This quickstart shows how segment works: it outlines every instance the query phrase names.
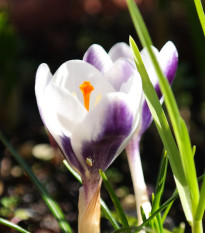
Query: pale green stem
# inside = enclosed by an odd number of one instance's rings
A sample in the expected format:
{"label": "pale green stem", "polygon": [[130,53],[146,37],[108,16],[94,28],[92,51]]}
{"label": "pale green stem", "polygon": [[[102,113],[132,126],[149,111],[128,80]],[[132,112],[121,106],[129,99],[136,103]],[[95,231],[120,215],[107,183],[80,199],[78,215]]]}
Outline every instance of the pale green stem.
{"label": "pale green stem", "polygon": [[149,201],[146,184],[145,183],[143,171],[141,161],[139,148],[139,144],[140,140],[139,141],[136,134],[131,141],[127,144],[126,151],[129,165],[133,184],[135,196],[137,212],[138,220],[138,225],[142,224],[143,223],[141,213],[140,207],[142,206],[142,207],[147,218],[149,217],[149,213],[151,212],[151,205]]}
{"label": "pale green stem", "polygon": [[193,221],[192,229],[192,233],[203,233],[203,229],[202,222],[201,220],[199,221]]}

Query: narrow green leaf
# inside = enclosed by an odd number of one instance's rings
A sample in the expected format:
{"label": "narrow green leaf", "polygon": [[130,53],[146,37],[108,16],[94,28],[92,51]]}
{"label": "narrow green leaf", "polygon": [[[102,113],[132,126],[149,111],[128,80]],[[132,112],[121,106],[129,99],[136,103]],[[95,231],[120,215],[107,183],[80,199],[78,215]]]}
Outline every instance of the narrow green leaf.
{"label": "narrow green leaf", "polygon": [[[162,223],[163,224],[172,206],[174,202],[174,199],[173,201],[169,203],[164,211],[163,215],[161,219]],[[175,193],[177,193],[176,191]]]}
{"label": "narrow green leaf", "polygon": [[137,226],[124,227],[118,230],[114,231],[114,233],[127,232],[128,230],[132,230],[132,232],[139,231],[150,223],[151,220],[157,216],[157,214],[158,214],[164,210],[167,206],[177,198],[178,198],[178,193],[176,193],[172,195],[166,202],[161,205],[159,209],[155,212],[144,222],[139,226],[135,227]]}
{"label": "narrow green leaf", "polygon": [[105,203],[101,198],[100,200],[101,208],[105,216],[110,222],[114,228],[115,230],[120,229],[120,227],[118,223],[114,217],[113,216],[109,209]]}
{"label": "narrow green leaf", "polygon": [[124,212],[118,199],[107,178],[105,174],[102,170],[99,170],[100,174],[105,185],[107,190],[108,190],[110,196],[117,212],[120,219],[121,220],[121,224],[125,227],[129,227],[129,225],[126,217]]}
{"label": "narrow green leaf", "polygon": [[197,13],[202,27],[204,34],[205,36],[205,17],[202,4],[200,0],[194,0]]}
{"label": "narrow green leaf", "polygon": [[80,176],[70,165],[67,161],[68,160],[63,160],[63,162],[66,167],[70,172],[78,181],[78,182],[82,184],[82,180]]}
{"label": "narrow green leaf", "polygon": [[159,174],[157,183],[156,188],[154,201],[152,205],[152,213],[156,211],[159,208],[162,195],[164,190],[164,186],[166,178],[168,162],[167,152],[165,151],[163,156],[162,159],[159,171]]}
{"label": "narrow green leaf", "polygon": [[0,130],[0,139],[5,146],[10,152],[16,160],[26,172],[33,183],[35,184],[43,199],[58,222],[60,227],[64,233],[71,233],[72,231],[71,227],[65,219],[64,215],[57,202],[53,200],[50,196],[47,191],[39,181],[32,171],[28,165],[23,159],[15,150],[2,133]]}
{"label": "narrow green leaf", "polygon": [[194,220],[197,221],[202,220],[205,210],[205,175],[204,175],[201,187],[200,194],[199,202],[197,208]]}
{"label": "narrow green leaf", "polygon": [[[108,219],[114,228],[115,229],[119,229],[120,227],[116,220],[113,216],[111,212],[104,201],[101,198],[100,200],[101,208],[105,217]],[[63,160],[63,162],[66,167],[77,180],[82,184],[82,180],[79,174],[75,171],[73,169],[66,160]]]}
{"label": "narrow green leaf", "polygon": [[[162,159],[160,166],[158,178],[156,187],[155,196],[154,201],[153,199],[152,209],[151,213],[154,213],[160,206],[161,198],[163,193],[165,181],[166,179],[167,170],[168,162],[167,152],[165,150]],[[157,230],[157,232],[163,233],[163,227],[162,222],[161,215],[159,212],[156,217],[155,224],[154,224]]]}
{"label": "narrow green leaf", "polygon": [[186,177],[190,192],[190,196],[192,207],[192,212],[193,216],[195,214],[199,199],[199,189],[197,180],[196,171],[193,154],[193,152],[189,136],[187,128],[185,123],[183,119],[181,117],[180,121],[180,125],[181,133],[180,137],[181,137],[180,141],[181,141],[179,146],[183,163],[184,168]]}
{"label": "narrow green leaf", "polygon": [[140,206],[140,210],[143,222],[145,222],[147,218],[146,217],[144,210],[142,206]]}
{"label": "narrow green leaf", "polygon": [[0,224],[2,224],[6,226],[16,230],[23,233],[32,233],[15,224],[11,222],[0,217]]}

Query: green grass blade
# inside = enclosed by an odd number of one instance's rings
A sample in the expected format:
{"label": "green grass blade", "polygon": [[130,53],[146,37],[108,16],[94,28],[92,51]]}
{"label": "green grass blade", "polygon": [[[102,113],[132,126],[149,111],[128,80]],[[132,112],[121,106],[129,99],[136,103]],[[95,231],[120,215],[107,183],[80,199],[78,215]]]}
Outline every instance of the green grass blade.
{"label": "green grass blade", "polygon": [[200,194],[199,202],[196,212],[195,217],[195,221],[198,221],[202,219],[205,211],[205,175],[204,175],[201,187]]}
{"label": "green grass blade", "polygon": [[[165,151],[163,156],[162,159],[160,166],[158,178],[157,182],[156,189],[154,197],[152,206],[152,210],[151,213],[154,213],[160,206],[161,198],[164,190],[164,186],[166,178],[168,162],[167,152]],[[160,213],[156,215],[155,226],[157,226],[157,232],[163,233],[163,226],[161,218],[161,213]]]}
{"label": "green grass blade", "polygon": [[[166,209],[165,209],[161,219],[162,223],[163,224],[172,206],[174,202],[174,200],[172,201],[167,205]],[[175,191],[175,193],[176,193],[176,192]]]}
{"label": "green grass blade", "polygon": [[196,170],[194,160],[193,151],[190,140],[187,128],[185,123],[183,119],[181,117],[180,122],[180,130],[181,128],[180,142],[179,146],[183,163],[186,177],[190,192],[191,196],[190,195],[192,206],[192,211],[194,217],[194,213],[195,214],[199,199],[199,189],[197,179]]}
{"label": "green grass blade", "polygon": [[80,176],[70,165],[67,161],[68,160],[63,160],[63,162],[65,166],[70,172],[78,181],[78,182],[82,184],[82,180]]}
{"label": "green grass blade", "polygon": [[[120,228],[120,227],[116,220],[113,216],[111,212],[104,201],[101,198],[100,200],[101,208],[105,217],[108,219],[114,228],[116,230]],[[77,180],[82,184],[82,180],[79,174],[75,171],[73,169],[66,160],[63,160],[63,162],[66,167]]]}
{"label": "green grass blade", "polygon": [[103,200],[101,198],[100,202],[102,211],[103,211],[104,215],[110,222],[114,228],[115,230],[120,229],[120,227],[118,223],[114,217],[113,216],[109,209]]}
{"label": "green grass blade", "polygon": [[205,36],[205,17],[202,4],[200,0],[194,0],[195,5],[198,16],[203,30]]}
{"label": "green grass blade", "polygon": [[100,174],[105,185],[107,190],[108,190],[110,196],[114,205],[120,220],[121,220],[121,224],[125,227],[129,227],[129,225],[127,219],[123,210],[117,197],[108,180],[105,174],[102,170],[99,170]]}
{"label": "green grass blade", "polygon": [[28,165],[23,159],[15,150],[2,133],[0,130],[0,139],[5,146],[10,152],[16,160],[26,172],[29,177],[31,180],[35,185],[40,193],[43,199],[58,222],[60,227],[64,233],[71,233],[72,231],[71,227],[65,219],[64,215],[57,202],[53,200],[50,196],[47,191],[39,181],[32,171]]}
{"label": "green grass blade", "polygon": [[160,166],[158,179],[156,187],[155,196],[154,201],[152,205],[152,213],[156,211],[159,208],[161,199],[164,189],[165,182],[166,178],[168,162],[167,152],[165,150],[164,155],[162,158],[161,166]]}
{"label": "green grass blade", "polygon": [[23,233],[32,233],[15,224],[11,222],[0,217],[0,224],[2,224],[6,226],[16,230]]}
{"label": "green grass blade", "polygon": [[153,218],[154,218],[161,212],[172,202],[179,196],[178,193],[174,193],[168,200],[161,205],[159,209],[155,212],[144,222],[139,226],[135,227],[137,226],[124,227],[118,230],[114,231],[114,233],[127,232],[129,231],[127,230],[131,230],[132,232],[139,231],[150,223]]}

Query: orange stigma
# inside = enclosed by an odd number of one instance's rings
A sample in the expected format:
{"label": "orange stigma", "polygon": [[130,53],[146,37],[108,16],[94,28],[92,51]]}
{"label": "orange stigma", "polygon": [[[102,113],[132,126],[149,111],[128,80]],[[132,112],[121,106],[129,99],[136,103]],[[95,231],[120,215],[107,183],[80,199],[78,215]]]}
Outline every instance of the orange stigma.
{"label": "orange stigma", "polygon": [[94,88],[90,83],[89,81],[84,81],[83,84],[82,83],[79,87],[83,94],[84,101],[84,105],[87,110],[89,110],[89,106],[90,96],[91,92],[95,89]]}

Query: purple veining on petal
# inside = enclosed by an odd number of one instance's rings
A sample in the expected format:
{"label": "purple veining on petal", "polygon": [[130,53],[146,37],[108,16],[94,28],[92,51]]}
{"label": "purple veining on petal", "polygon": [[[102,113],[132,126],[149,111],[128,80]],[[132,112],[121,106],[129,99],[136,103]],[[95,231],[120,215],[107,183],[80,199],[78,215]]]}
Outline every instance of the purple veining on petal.
{"label": "purple veining on petal", "polygon": [[95,67],[100,71],[103,73],[107,70],[109,69],[112,64],[112,62],[110,58],[106,52],[101,46],[95,44],[91,46],[90,47],[85,54],[83,58],[84,61],[88,63],[89,63]]}
{"label": "purple veining on petal", "polygon": [[169,62],[167,62],[167,65],[164,71],[163,70],[165,77],[167,77],[168,81],[169,81],[170,85],[172,84],[175,76],[178,64],[178,58],[176,53],[174,53],[172,59],[169,60]]}
{"label": "purple veining on petal", "polygon": [[98,174],[99,169],[105,170],[110,164],[116,155],[118,149],[122,143],[129,135],[131,131],[133,123],[133,116],[129,109],[127,108],[126,104],[118,101],[108,108],[107,113],[104,118],[104,123],[102,127],[102,131],[95,140],[89,141],[83,141],[82,154],[85,159],[89,158],[92,162],[92,166],[88,166],[88,168],[92,174]]}
{"label": "purple veining on petal", "polygon": [[64,154],[66,158],[70,164],[70,165],[76,169],[82,174],[84,173],[84,170],[82,166],[78,160],[75,154],[71,145],[70,138],[69,138],[65,136],[64,135],[61,139],[61,141],[63,148],[65,152],[65,154]]}
{"label": "purple veining on petal", "polygon": [[[171,86],[174,80],[178,64],[178,58],[176,53],[174,53],[172,59],[168,60],[166,66],[163,71],[165,76]],[[141,135],[145,132],[150,125],[152,121],[152,116],[146,101],[144,101],[142,111],[142,126],[140,131]],[[162,97],[162,94],[159,85],[159,83],[157,83],[155,87],[155,90],[157,94],[159,99],[163,98]]]}

